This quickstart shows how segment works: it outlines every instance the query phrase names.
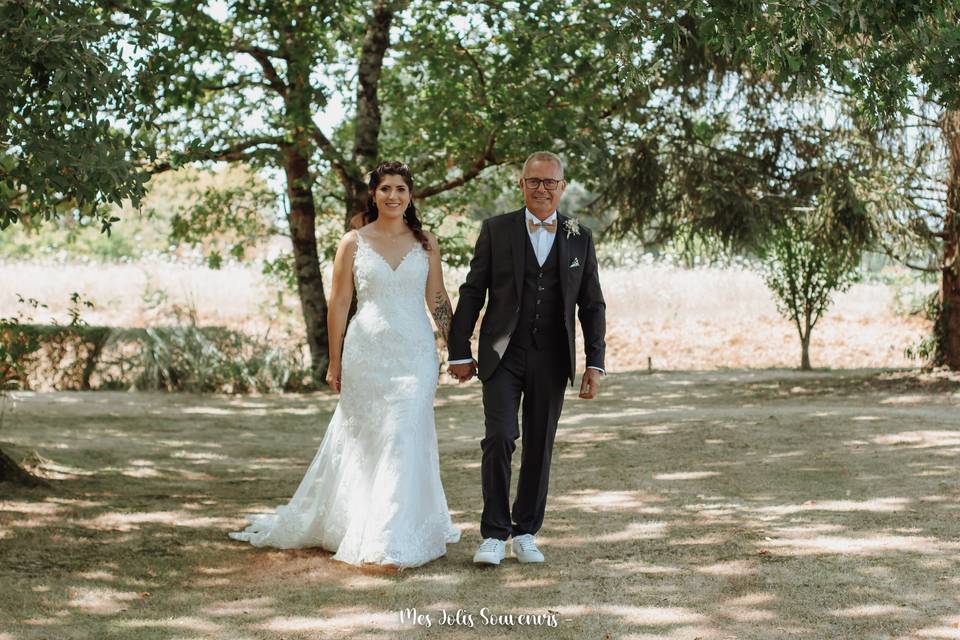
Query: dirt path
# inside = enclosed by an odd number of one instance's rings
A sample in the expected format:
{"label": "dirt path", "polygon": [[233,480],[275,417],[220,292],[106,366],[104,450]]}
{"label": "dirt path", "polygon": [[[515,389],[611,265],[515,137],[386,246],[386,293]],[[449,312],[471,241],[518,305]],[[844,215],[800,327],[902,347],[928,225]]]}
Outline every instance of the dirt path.
{"label": "dirt path", "polygon": [[[0,640],[107,638],[520,638],[960,638],[960,377],[857,371],[798,373],[785,370],[614,374],[599,401],[586,403],[569,394],[556,447],[547,519],[540,538],[548,563],[523,567],[511,559],[495,570],[478,570],[469,562],[479,537],[479,385],[440,387],[437,414],[444,485],[464,540],[437,562],[395,575],[346,567],[321,550],[270,551],[227,539],[248,512],[285,503],[312,457],[336,401],[332,395],[244,398],[115,393],[24,394],[0,431],[2,446],[21,456],[37,450],[44,473],[55,479],[53,492],[0,489]],[[399,622],[406,607],[430,618],[431,625]],[[488,622],[514,614],[511,628]],[[440,624],[443,611],[454,616],[454,624]]]}

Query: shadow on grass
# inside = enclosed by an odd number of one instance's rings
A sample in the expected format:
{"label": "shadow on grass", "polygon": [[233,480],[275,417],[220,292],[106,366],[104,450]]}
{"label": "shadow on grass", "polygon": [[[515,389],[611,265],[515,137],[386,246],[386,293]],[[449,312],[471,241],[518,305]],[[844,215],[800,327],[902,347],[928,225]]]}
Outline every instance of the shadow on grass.
{"label": "shadow on grass", "polygon": [[[773,370],[612,375],[597,402],[580,401],[570,389],[557,438],[547,519],[538,538],[549,562],[521,566],[512,558],[493,570],[478,570],[470,561],[479,537],[479,441],[482,429],[479,384],[441,387],[436,410],[443,479],[454,520],[464,531],[463,542],[449,546],[447,556],[418,569],[396,573],[335,563],[327,551],[258,549],[225,536],[244,525],[242,515],[287,502],[315,451],[337,399],[331,395],[245,398],[123,393],[25,394],[1,435],[18,452],[39,451],[54,491],[3,489],[0,500],[0,639],[69,638],[354,638],[518,636],[522,637],[739,638],[955,637],[957,633],[960,580],[959,384],[892,372],[797,372]],[[400,621],[400,611],[416,609],[418,624]]]}

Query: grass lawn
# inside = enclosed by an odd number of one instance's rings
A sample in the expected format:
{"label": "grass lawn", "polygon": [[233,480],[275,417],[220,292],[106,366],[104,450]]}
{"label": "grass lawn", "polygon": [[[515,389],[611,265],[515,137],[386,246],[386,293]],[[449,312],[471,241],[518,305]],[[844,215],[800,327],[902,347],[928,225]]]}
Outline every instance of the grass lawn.
{"label": "grass lawn", "polygon": [[[286,503],[314,454],[336,402],[335,395],[236,397],[132,393],[20,393],[0,432],[0,444],[18,460],[28,456],[53,489],[20,489],[0,484],[0,640],[255,638],[654,638],[719,640],[729,638],[960,638],[960,376],[872,370],[817,371],[734,370],[611,374],[598,401],[585,402],[569,391],[557,439],[547,516],[539,540],[548,562],[521,566],[512,557],[498,568],[478,569],[470,561],[479,539],[481,406],[479,383],[441,386],[436,404],[443,482],[462,541],[435,563],[398,573],[349,567],[320,549],[268,550],[231,540],[226,533],[243,527],[243,514]],[[400,622],[400,611],[416,608],[420,623]],[[454,623],[440,624],[445,611]]]}

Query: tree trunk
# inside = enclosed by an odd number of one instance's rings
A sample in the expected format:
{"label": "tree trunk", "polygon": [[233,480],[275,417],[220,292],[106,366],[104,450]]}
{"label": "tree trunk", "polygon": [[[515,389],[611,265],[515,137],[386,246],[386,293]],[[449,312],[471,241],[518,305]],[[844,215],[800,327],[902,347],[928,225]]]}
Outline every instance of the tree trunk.
{"label": "tree trunk", "polygon": [[32,475],[25,470],[0,448],[0,482],[10,482],[17,485],[33,487],[42,486],[49,486],[49,483],[42,479]]}
{"label": "tree trunk", "polygon": [[[379,158],[379,138],[381,126],[381,114],[378,97],[379,85],[385,54],[390,44],[389,38],[391,25],[394,15],[406,5],[406,1],[388,0],[376,0],[368,17],[357,72],[358,82],[354,128],[353,160],[362,173],[371,170]],[[368,189],[364,180],[345,185],[346,205],[345,229],[359,227],[358,215],[362,215],[367,209]]]}
{"label": "tree trunk", "polygon": [[345,220],[345,231],[361,227],[363,224],[362,216],[367,210],[367,201],[369,190],[366,184],[360,185],[354,184],[346,191]]}
{"label": "tree trunk", "polygon": [[[796,319],[796,324],[801,340],[801,363],[800,370],[809,372],[812,368],[810,363],[809,348],[811,335],[814,322],[812,320],[812,310],[809,305],[809,297],[804,306],[803,326],[801,327],[800,320]],[[804,283],[810,283],[810,277],[808,273],[804,277]]]}
{"label": "tree trunk", "polygon": [[315,385],[320,386],[324,383],[329,358],[327,339],[327,305],[323,287],[316,237],[315,223],[316,211],[310,183],[308,160],[296,147],[290,146],[285,150],[284,163],[290,207],[288,218],[293,247],[294,268],[311,357],[311,366]]}
{"label": "tree trunk", "polygon": [[802,349],[801,360],[801,371],[808,371],[812,370],[809,354],[810,333],[808,329],[806,336],[801,336],[801,345]]}
{"label": "tree trunk", "polygon": [[942,265],[941,308],[935,332],[937,339],[937,352],[934,361],[941,362],[952,370],[960,370],[960,110],[950,110],[943,115],[942,128],[949,155],[948,180],[946,211],[944,227],[944,253]]}
{"label": "tree trunk", "polygon": [[378,87],[385,53],[389,45],[389,30],[397,3],[390,0],[377,0],[374,4],[372,13],[368,18],[358,66],[358,86],[353,155],[356,163],[362,168],[367,167],[377,160],[381,117],[378,96]]}

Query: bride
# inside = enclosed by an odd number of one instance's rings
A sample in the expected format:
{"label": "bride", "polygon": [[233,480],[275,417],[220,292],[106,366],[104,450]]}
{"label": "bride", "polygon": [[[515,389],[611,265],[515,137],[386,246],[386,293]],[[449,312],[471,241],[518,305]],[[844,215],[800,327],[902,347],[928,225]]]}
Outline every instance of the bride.
{"label": "bride", "polygon": [[[399,567],[416,567],[446,554],[446,544],[460,541],[460,531],[452,524],[440,476],[433,406],[439,368],[434,335],[423,301],[424,296],[439,330],[446,341],[452,312],[441,271],[441,262],[436,237],[422,229],[413,201],[413,180],[408,166],[398,162],[383,162],[370,174],[370,197],[362,228],[349,231],[340,241],[335,257],[328,312],[329,364],[327,383],[341,395],[321,444],[291,500],[271,513],[247,515],[250,524],[244,531],[228,533],[232,539],[284,549],[319,546],[336,553],[332,558],[355,565],[370,563]],[[347,328],[347,316],[355,286],[358,300],[357,312]]]}

